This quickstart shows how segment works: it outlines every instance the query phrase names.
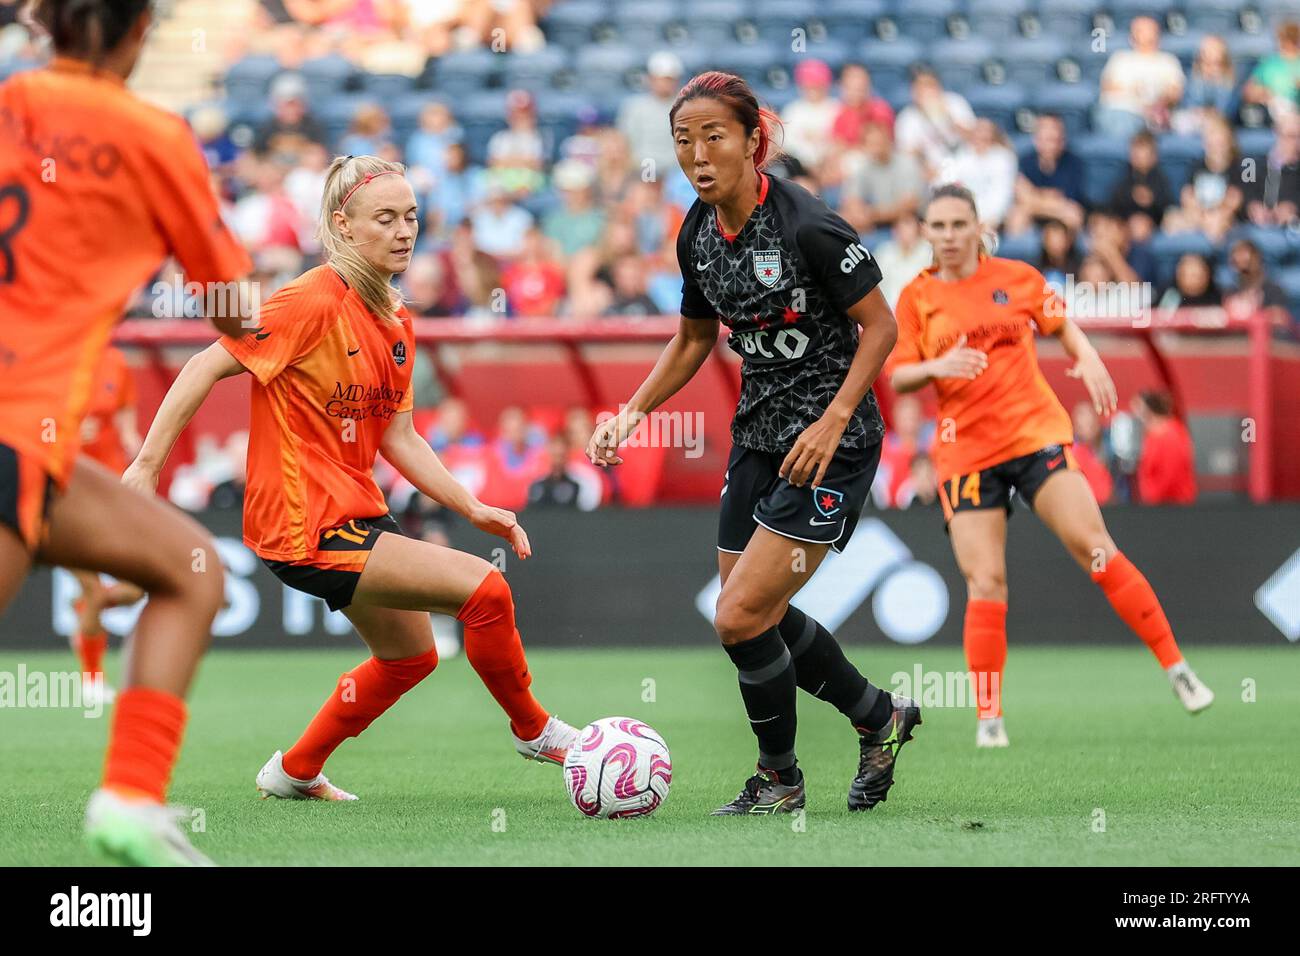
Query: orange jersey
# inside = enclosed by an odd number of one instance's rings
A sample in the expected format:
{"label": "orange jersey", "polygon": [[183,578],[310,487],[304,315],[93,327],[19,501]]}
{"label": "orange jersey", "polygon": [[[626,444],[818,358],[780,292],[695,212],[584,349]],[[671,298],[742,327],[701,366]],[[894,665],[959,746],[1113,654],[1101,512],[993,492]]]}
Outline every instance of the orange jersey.
{"label": "orange jersey", "polygon": [[222,223],[204,159],[185,121],[136,99],[119,79],[72,60],[56,58],[48,68],[17,74],[0,85],[0,341],[0,440],[35,462],[63,485],[80,445],[80,426],[103,351],[127,302],[169,255],[176,256],[192,282],[223,283],[241,278],[252,267],[246,254]]}
{"label": "orange jersey", "polygon": [[124,354],[118,348],[108,347],[96,371],[82,426],[82,440],[81,453],[97,461],[120,475],[127,467],[127,454],[117,424],[119,414],[124,410],[133,408],[136,400],[134,381]]}
{"label": "orange jersey", "polygon": [[1035,267],[1018,261],[983,256],[974,274],[955,283],[941,280],[932,266],[904,287],[895,310],[899,330],[897,344],[885,366],[888,375],[898,366],[932,359],[950,350],[964,333],[967,347],[986,352],[989,366],[975,379],[936,378],[939,423],[933,450],[939,480],[976,471],[1054,444],[1069,444],[1073,437],[1071,420],[1042,374],[1035,357],[1034,327],[1049,335],[1057,332],[1064,320],[1064,306]]}
{"label": "orange jersey", "polygon": [[[373,466],[391,417],[414,407],[410,386],[414,347],[412,322],[405,309],[400,310],[401,324],[380,323],[331,267],[315,267],[271,296],[262,306],[257,328],[238,338],[221,337],[221,344],[253,374],[243,540],[259,557],[298,563],[314,559],[321,533],[355,519],[382,516],[387,512],[386,502],[373,477]],[[365,551],[353,556],[363,563]]]}

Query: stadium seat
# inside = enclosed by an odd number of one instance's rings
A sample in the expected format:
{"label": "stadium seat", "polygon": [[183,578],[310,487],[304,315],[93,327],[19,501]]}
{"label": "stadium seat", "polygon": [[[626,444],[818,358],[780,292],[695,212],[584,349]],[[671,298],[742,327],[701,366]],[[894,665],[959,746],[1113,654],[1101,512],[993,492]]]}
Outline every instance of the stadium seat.
{"label": "stadium seat", "polygon": [[825,27],[829,35],[847,44],[855,44],[870,36],[872,23],[890,10],[890,4],[885,0],[828,0],[819,10],[818,17]]}
{"label": "stadium seat", "polygon": [[1041,253],[1041,237],[1035,228],[1021,234],[1001,237],[996,254],[1001,257],[1033,263],[1037,262]]}
{"label": "stadium seat", "polygon": [[1100,206],[1106,203],[1127,166],[1128,154],[1127,144],[1103,135],[1088,135],[1072,140],[1070,147],[1082,160],[1084,167],[1084,189],[1088,203],[1093,206]]}
{"label": "stadium seat", "polygon": [[1272,129],[1241,129],[1236,131],[1238,146],[1242,156],[1249,157],[1262,157],[1271,149],[1275,141],[1275,135]]}
{"label": "stadium seat", "polygon": [[1038,11],[1038,15],[1043,37],[1087,37],[1091,29],[1092,17],[1098,6],[1097,0],[1041,0]]}
{"label": "stadium seat", "polygon": [[1225,35],[1239,30],[1239,19],[1242,8],[1247,6],[1247,0],[1185,0],[1184,11],[1187,17],[1189,29],[1220,35]]}
{"label": "stadium seat", "polygon": [[610,17],[620,42],[649,52],[666,45],[666,26],[682,19],[683,10],[676,2],[660,2],[653,3],[622,4]]}
{"label": "stadium seat", "polygon": [[539,23],[550,42],[571,50],[578,50],[592,41],[593,27],[606,18],[606,6],[598,0],[565,0],[551,8]]}
{"label": "stadium seat", "polygon": [[1015,38],[998,43],[995,48],[996,56],[1005,73],[1007,82],[1020,84],[1030,89],[1039,87],[1046,83],[1056,82],[1056,63],[1069,54],[1069,45],[1063,38],[1043,36],[1034,39]]}
{"label": "stadium seat", "polygon": [[1269,269],[1277,269],[1290,260],[1292,249],[1285,229],[1280,227],[1269,228],[1252,225],[1244,225],[1235,228],[1228,235],[1223,245],[1222,253],[1225,259],[1232,244],[1239,239],[1249,240],[1258,248]]}
{"label": "stadium seat", "polygon": [[1090,112],[1097,99],[1096,90],[1088,86],[1055,82],[1044,85],[1032,92],[1031,101],[1034,111],[1055,113],[1061,116],[1070,136],[1081,136],[1090,129]]}
{"label": "stadium seat", "polygon": [[1273,53],[1276,45],[1271,30],[1256,34],[1239,32],[1230,34],[1225,37],[1234,64],[1241,70],[1251,70],[1258,60]]}
{"label": "stadium seat", "polygon": [[840,68],[851,56],[851,48],[834,37],[819,41],[809,41],[802,52],[790,50],[787,43],[785,62],[792,69],[803,59],[816,59],[826,62],[837,75]]}
{"label": "stadium seat", "polygon": [[780,44],[789,49],[796,30],[802,30],[805,42],[809,39],[808,23],[816,17],[820,5],[810,0],[757,0],[749,5],[744,17],[755,25],[760,36],[767,42]]}
{"label": "stadium seat", "polygon": [[923,52],[921,45],[915,41],[905,38],[900,38],[894,41],[886,41],[871,39],[864,41],[858,49],[858,58],[867,65],[877,85],[883,87],[894,87],[907,84],[910,80],[909,73],[911,66],[922,58]]}
{"label": "stadium seat", "polygon": [[[268,55],[255,55],[246,57],[232,64],[227,71],[224,78],[224,84],[227,96],[233,100],[252,100],[261,99],[266,96],[271,80],[283,69],[276,58]],[[4,69],[6,65],[0,63],[0,69]]]}
{"label": "stadium seat", "polygon": [[1103,8],[1111,15],[1117,30],[1127,33],[1131,21],[1139,16],[1151,16],[1163,24],[1168,13],[1179,5],[1179,0],[1107,0]]}
{"label": "stadium seat", "polygon": [[1189,73],[1193,62],[1205,34],[1199,31],[1191,31],[1180,36],[1172,35],[1163,35],[1161,42],[1162,50],[1174,54],[1179,60],[1185,72]]}
{"label": "stadium seat", "polygon": [[483,48],[449,53],[429,64],[433,68],[431,88],[441,93],[453,96],[478,90],[492,85],[497,77],[499,68],[507,57]]}
{"label": "stadium seat", "polygon": [[1272,278],[1287,295],[1293,314],[1300,314],[1300,267],[1290,267],[1276,272]]}
{"label": "stadium seat", "polygon": [[993,119],[1006,133],[1013,133],[1017,130],[1016,111],[1025,105],[1027,97],[1026,91],[1017,85],[1000,85],[994,86],[978,84],[965,89],[964,95],[977,116]]}
{"label": "stadium seat", "polygon": [[737,0],[701,0],[687,5],[683,17],[690,40],[693,44],[718,48],[736,41],[735,24],[747,17],[746,4]]}
{"label": "stadium seat", "polygon": [[948,35],[947,19],[958,12],[957,3],[953,0],[910,0],[901,6],[895,17],[901,35],[921,42],[932,42]]}
{"label": "stadium seat", "polygon": [[1019,17],[1031,9],[1030,0],[971,0],[968,9],[972,30],[976,35],[997,41],[1019,37]]}
{"label": "stadium seat", "polygon": [[313,104],[322,98],[346,91],[356,72],[354,65],[342,56],[332,54],[304,61],[298,70],[307,87],[308,101]]}
{"label": "stadium seat", "polygon": [[1158,147],[1159,163],[1169,180],[1170,185],[1176,196],[1188,179],[1192,168],[1203,156],[1203,146],[1200,136],[1190,135],[1166,134],[1158,138]]}
{"label": "stadium seat", "polygon": [[769,46],[765,41],[751,45],[733,44],[717,52],[712,58],[711,63],[718,69],[729,71],[741,76],[752,84],[763,84],[767,82],[769,71],[775,68],[782,68],[787,59],[786,48]]}
{"label": "stadium seat", "polygon": [[587,89],[613,88],[620,90],[629,90],[631,78],[645,67],[646,53],[634,47],[620,44],[605,44],[583,48],[577,52],[574,62],[574,70],[577,75],[580,88]]}
{"label": "stadium seat", "polygon": [[373,98],[360,94],[338,94],[331,96],[327,96],[312,102],[312,112],[315,117],[324,127],[330,146],[336,144],[348,130],[358,108],[362,105],[374,102]]}
{"label": "stadium seat", "polygon": [[362,73],[359,78],[361,90],[367,95],[379,100],[385,102],[410,92],[414,89],[414,79],[408,76],[397,74],[384,74]]}
{"label": "stadium seat", "polygon": [[942,39],[930,45],[927,52],[931,64],[947,89],[963,91],[982,81],[982,65],[994,55],[994,44],[986,38],[973,36],[963,39]]}
{"label": "stadium seat", "polygon": [[561,47],[551,46],[527,53],[513,53],[506,58],[503,71],[503,82],[508,89],[521,88],[534,92],[553,85],[556,81],[572,65],[568,51]]}

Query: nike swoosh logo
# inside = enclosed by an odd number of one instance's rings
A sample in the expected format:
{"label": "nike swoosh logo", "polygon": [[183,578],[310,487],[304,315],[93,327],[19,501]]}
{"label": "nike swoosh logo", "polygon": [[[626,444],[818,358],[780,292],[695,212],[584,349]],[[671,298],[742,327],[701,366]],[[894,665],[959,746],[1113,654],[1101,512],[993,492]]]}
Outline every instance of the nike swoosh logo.
{"label": "nike swoosh logo", "polygon": [[1054,470],[1053,469],[1061,464],[1065,457],[1062,455],[1048,462],[1047,467],[1050,470]]}
{"label": "nike swoosh logo", "polygon": [[697,271],[703,271],[716,260],[716,256],[715,258],[703,263],[697,263],[696,267]]}
{"label": "nike swoosh logo", "polygon": [[810,519],[809,524],[814,526],[818,526],[827,525],[834,523],[834,519],[823,521],[818,521],[814,519]]}
{"label": "nike swoosh logo", "polygon": [[361,351],[360,348],[353,350],[348,350],[347,353],[348,357],[351,357],[357,354]]}

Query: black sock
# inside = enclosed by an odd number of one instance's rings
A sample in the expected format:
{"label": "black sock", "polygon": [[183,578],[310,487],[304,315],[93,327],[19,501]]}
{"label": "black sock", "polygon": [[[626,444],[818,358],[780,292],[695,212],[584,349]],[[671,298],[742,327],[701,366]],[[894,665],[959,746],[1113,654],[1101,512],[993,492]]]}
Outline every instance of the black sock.
{"label": "black sock", "polygon": [[[759,764],[765,769],[780,772],[792,771],[795,764],[796,708],[797,688],[795,672],[789,651],[776,628],[771,628],[751,640],[723,647],[738,670],[740,692],[759,746]],[[786,782],[786,773],[781,779]]]}
{"label": "black sock", "polygon": [[798,687],[836,707],[857,727],[875,731],[887,722],[894,708],[889,694],[874,686],[848,661],[838,643],[825,627],[790,604],[778,627],[779,634],[789,649],[794,664]]}

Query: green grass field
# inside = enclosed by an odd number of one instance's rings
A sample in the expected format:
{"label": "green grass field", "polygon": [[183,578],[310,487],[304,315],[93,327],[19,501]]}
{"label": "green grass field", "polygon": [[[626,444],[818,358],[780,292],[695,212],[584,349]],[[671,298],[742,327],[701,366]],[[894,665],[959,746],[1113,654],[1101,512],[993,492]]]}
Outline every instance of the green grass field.
{"label": "green grass field", "polygon": [[[1005,751],[975,751],[972,710],[929,708],[915,741],[904,749],[891,798],[868,814],[848,814],[844,794],[856,764],[856,739],[843,719],[823,703],[801,695],[799,755],[809,781],[809,808],[800,828],[789,818],[715,819],[707,812],[739,790],[752,768],[754,748],[727,659],[718,650],[533,652],[534,687],[545,704],[573,723],[621,713],[640,717],[663,733],[673,752],[674,776],[670,798],[651,819],[606,822],[584,819],[567,802],[558,768],[521,761],[513,752],[503,718],[463,658],[448,661],[361,737],[343,744],[326,769],[334,781],[362,796],[354,805],[260,801],[252,779],[271,751],[290,745],[340,673],[362,657],[352,652],[218,652],[208,656],[192,699],[192,720],[172,791],[174,801],[202,809],[206,828],[193,841],[220,863],[231,865],[584,864],[632,865],[865,864],[1251,865],[1300,863],[1300,655],[1293,648],[1197,650],[1190,659],[1219,696],[1211,710],[1195,719],[1182,712],[1155,664],[1142,648],[1060,649],[1012,647],[1004,697],[1012,747]],[[79,839],[83,802],[97,780],[107,723],[70,710],[0,709],[3,798],[0,802],[0,865],[82,865],[95,862]],[[897,671],[961,669],[959,650],[858,646],[849,653],[879,683]],[[0,671],[68,668],[68,655],[0,653]],[[1255,681],[1256,702],[1242,702],[1243,680]],[[655,702],[641,701],[645,679],[654,680]]]}

